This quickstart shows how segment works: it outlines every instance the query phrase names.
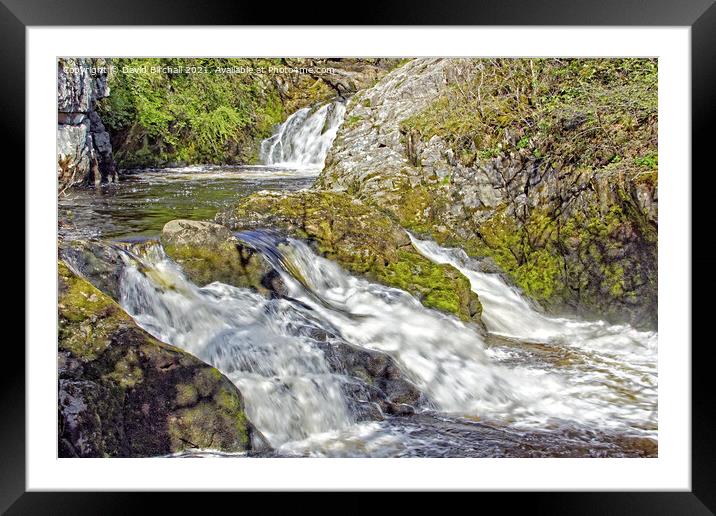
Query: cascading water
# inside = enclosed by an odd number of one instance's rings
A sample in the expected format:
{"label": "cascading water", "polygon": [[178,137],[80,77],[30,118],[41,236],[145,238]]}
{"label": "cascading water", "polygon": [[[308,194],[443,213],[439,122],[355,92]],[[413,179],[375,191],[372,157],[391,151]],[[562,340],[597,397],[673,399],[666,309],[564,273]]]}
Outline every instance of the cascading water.
{"label": "cascading water", "polygon": [[[320,445],[321,453],[355,455],[346,448],[350,442],[367,455],[396,454],[406,443],[405,426],[398,434],[381,423],[356,423],[342,390],[346,378],[332,373],[314,336],[317,329],[339,336],[353,346],[380,351],[392,356],[405,374],[427,397],[429,406],[441,413],[465,416],[517,429],[536,430],[574,426],[633,435],[656,436],[656,375],[653,360],[656,336],[629,328],[550,318],[538,313],[498,276],[481,273],[457,252],[413,239],[414,245],[427,256],[442,263],[452,263],[466,274],[483,301],[485,323],[490,330],[511,338],[506,346],[489,346],[477,327],[424,307],[409,294],[351,276],[333,262],[315,255],[304,243],[259,232],[236,235],[259,251],[280,273],[287,289],[285,299],[267,299],[253,292],[218,283],[199,288],[192,284],[156,244],[140,260],[129,260],[121,284],[121,305],[147,330],[160,339],[183,348],[220,369],[237,385],[245,397],[248,416],[276,448],[301,454]],[[525,350],[538,339],[560,351],[560,363],[535,361]],[[411,446],[425,446],[426,438],[420,435]],[[526,317],[532,326],[528,332],[522,324]]]}
{"label": "cascading water", "polygon": [[612,421],[622,421],[632,430],[641,430],[655,437],[657,425],[657,333],[637,330],[628,325],[610,325],[603,321],[591,322],[548,316],[539,312],[498,274],[481,271],[480,264],[469,258],[463,250],[442,248],[432,241],[422,241],[410,235],[414,247],[426,257],[436,263],[452,265],[470,280],[472,290],[477,293],[483,306],[483,321],[490,332],[513,340],[544,344],[563,353],[567,351],[570,355],[558,372],[584,396],[593,396],[611,408]]}
{"label": "cascading water", "polygon": [[265,165],[290,168],[313,168],[322,169],[328,152],[345,115],[346,107],[344,102],[337,101],[322,106],[317,109],[307,108],[300,109],[291,115],[284,123],[280,125],[275,134],[261,143],[260,158]]}
{"label": "cascading water", "polygon": [[312,434],[349,426],[352,420],[341,391],[341,379],[329,371],[323,356],[309,335],[314,323],[299,308],[285,300],[268,300],[252,291],[218,283],[199,288],[188,280],[173,261],[169,260],[158,244],[145,251],[142,261],[128,260],[121,283],[121,304],[139,324],[157,338],[186,350],[218,368],[237,385],[246,399],[248,417],[274,446]]}

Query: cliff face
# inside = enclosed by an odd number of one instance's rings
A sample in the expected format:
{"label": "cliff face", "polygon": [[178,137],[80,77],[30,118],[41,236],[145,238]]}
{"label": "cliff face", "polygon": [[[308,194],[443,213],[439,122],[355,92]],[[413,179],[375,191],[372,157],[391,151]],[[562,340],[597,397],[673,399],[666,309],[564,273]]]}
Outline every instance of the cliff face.
{"label": "cliff face", "polygon": [[58,193],[70,186],[80,184],[98,184],[116,181],[117,172],[109,136],[95,108],[97,99],[109,96],[107,78],[109,63],[102,59],[70,59],[58,60],[57,94],[58,106],[57,158]]}
{"label": "cliff face", "polygon": [[354,95],[318,183],[320,188],[347,192],[387,210],[404,227],[496,262],[518,286],[548,309],[655,328],[657,309],[657,202],[656,62],[648,60],[525,60],[416,59],[391,72],[372,87]]}

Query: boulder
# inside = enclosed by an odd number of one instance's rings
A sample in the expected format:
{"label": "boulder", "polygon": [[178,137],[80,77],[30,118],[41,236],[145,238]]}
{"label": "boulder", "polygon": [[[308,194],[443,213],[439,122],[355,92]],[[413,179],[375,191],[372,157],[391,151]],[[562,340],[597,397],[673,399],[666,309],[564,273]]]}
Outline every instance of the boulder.
{"label": "boulder", "polygon": [[59,457],[148,457],[206,448],[232,452],[244,452],[266,448],[265,440],[246,418],[242,396],[236,387],[216,369],[181,350],[157,340],[136,325],[129,315],[114,301],[80,277],[62,261],[58,263],[59,297],[58,301],[59,329],[58,356],[59,382],[58,406],[59,418],[58,438]]}
{"label": "boulder", "polygon": [[82,277],[103,293],[113,299],[118,300],[120,296],[120,283],[122,272],[124,268],[127,244],[115,243],[98,240],[62,240],[58,244],[60,258]]}
{"label": "boulder", "polygon": [[210,222],[183,220],[172,220],[165,225],[161,234],[161,241],[166,254],[179,264],[190,279],[200,287],[216,281],[244,288],[251,288],[265,295],[277,295],[284,290],[280,276],[266,261],[263,257],[252,248],[239,241],[226,227]]}

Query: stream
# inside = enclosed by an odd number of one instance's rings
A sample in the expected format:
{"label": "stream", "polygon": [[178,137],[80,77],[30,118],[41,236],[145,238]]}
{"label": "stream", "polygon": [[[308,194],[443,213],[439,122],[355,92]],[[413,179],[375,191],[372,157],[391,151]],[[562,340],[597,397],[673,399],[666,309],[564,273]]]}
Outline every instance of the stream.
{"label": "stream", "polygon": [[[218,369],[235,383],[245,397],[247,416],[272,445],[271,456],[364,457],[572,457],[656,456],[657,449],[657,334],[609,324],[548,316],[530,303],[499,273],[489,272],[459,249],[448,249],[410,235],[414,247],[429,260],[454,266],[468,278],[482,303],[486,334],[473,325],[425,307],[408,293],[354,277],[333,262],[316,255],[305,243],[268,232],[239,233],[235,236],[259,251],[279,272],[288,291],[282,298],[267,299],[255,292],[216,282],[200,288],[189,280],[156,242],[141,247],[123,270],[120,304],[140,325],[156,337],[188,351]],[[310,187],[320,170],[346,110],[341,102],[295,113],[262,146],[263,167],[195,167],[140,171],[103,190],[77,190],[59,200],[60,235],[66,238],[98,237],[121,240],[152,240],[167,221],[178,218],[206,220],[240,196],[262,190],[290,190]],[[331,371],[316,335],[333,335],[354,347],[388,354],[403,374],[425,397],[414,415],[386,416],[380,421],[360,420],[345,395],[348,377]],[[233,456],[204,449],[180,456]]]}

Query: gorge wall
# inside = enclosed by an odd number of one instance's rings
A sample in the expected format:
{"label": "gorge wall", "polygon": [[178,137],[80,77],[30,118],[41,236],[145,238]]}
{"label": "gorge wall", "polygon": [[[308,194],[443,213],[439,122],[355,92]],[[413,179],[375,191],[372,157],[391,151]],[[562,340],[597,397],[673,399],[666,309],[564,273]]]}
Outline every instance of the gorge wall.
{"label": "gorge wall", "polygon": [[415,59],[391,72],[372,87],[354,95],[317,185],[322,189],[346,192],[380,207],[410,230],[494,261],[519,287],[549,310],[655,327],[657,314],[657,146],[656,61],[650,60]]}
{"label": "gorge wall", "polygon": [[108,62],[102,59],[59,59],[57,83],[58,117],[57,140],[57,164],[58,192],[63,192],[68,186],[79,184],[97,184],[116,181],[117,177],[117,170],[113,156],[110,136],[96,110],[97,100],[108,96],[110,91],[108,84]]}

